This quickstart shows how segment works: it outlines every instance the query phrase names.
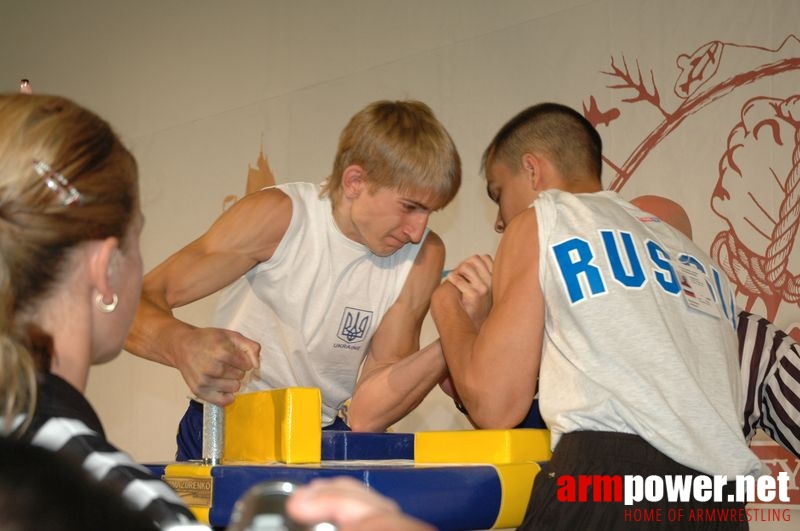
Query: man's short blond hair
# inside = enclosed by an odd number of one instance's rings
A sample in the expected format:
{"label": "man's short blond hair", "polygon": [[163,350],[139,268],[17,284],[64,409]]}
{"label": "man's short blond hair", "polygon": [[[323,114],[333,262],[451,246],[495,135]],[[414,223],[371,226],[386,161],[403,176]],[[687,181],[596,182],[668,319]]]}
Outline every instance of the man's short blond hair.
{"label": "man's short blond hair", "polygon": [[350,165],[360,165],[366,172],[369,185],[375,188],[387,188],[403,192],[414,191],[427,197],[433,210],[443,209],[455,196],[461,183],[461,165],[459,155],[449,134],[427,105],[418,101],[391,101],[383,100],[372,103],[352,117],[340,136],[332,172],[322,186],[322,194],[331,196],[335,202],[341,188],[343,171]]}

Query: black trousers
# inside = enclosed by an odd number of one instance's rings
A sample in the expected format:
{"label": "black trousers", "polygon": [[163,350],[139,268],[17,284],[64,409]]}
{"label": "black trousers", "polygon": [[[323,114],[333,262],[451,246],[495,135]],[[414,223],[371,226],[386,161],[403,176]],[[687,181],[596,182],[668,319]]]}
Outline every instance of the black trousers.
{"label": "black trousers", "polygon": [[[730,478],[722,491],[724,501],[696,501],[691,494],[686,502],[668,502],[665,486],[661,501],[648,501],[645,497],[631,505],[625,505],[624,500],[616,501],[595,501],[595,490],[593,485],[585,487],[585,501],[560,501],[558,494],[561,488],[562,499],[568,498],[565,485],[577,484],[579,477],[624,476],[690,476],[694,478],[706,475],[672,460],[638,436],[619,433],[582,431],[562,435],[550,461],[545,464],[535,480],[528,508],[520,530],[590,530],[595,531],[616,530],[748,530],[744,502],[728,501],[728,494],[735,494],[735,478]],[[599,500],[610,500],[610,495],[598,493]]]}

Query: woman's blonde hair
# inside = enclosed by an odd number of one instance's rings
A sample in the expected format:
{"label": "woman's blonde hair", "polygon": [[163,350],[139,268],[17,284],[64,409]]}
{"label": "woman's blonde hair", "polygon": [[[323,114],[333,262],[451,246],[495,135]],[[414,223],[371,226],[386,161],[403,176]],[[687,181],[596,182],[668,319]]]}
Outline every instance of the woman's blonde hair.
{"label": "woman's blonde hair", "polygon": [[426,104],[418,101],[389,101],[384,100],[372,103],[352,117],[340,136],[332,172],[322,186],[322,194],[330,196],[336,201],[344,170],[351,165],[361,165],[366,172],[369,184],[375,188],[387,188],[403,192],[416,191],[429,198],[434,211],[443,208],[455,197],[461,182],[461,167],[460,158],[451,137]]}
{"label": "woman's blonde hair", "polygon": [[138,205],[138,173],[135,160],[106,122],[91,112],[64,98],[54,96],[14,94],[0,96],[0,429],[0,433],[12,433],[21,418],[30,418],[35,405],[37,370],[49,370],[52,338],[34,322],[38,306],[58,280],[64,276],[70,250],[83,241],[116,237],[122,241]]}

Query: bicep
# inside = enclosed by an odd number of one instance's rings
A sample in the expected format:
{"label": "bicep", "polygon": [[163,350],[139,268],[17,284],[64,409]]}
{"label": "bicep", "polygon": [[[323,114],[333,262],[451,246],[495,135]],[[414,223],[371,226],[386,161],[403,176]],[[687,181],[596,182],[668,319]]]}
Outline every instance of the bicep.
{"label": "bicep", "polygon": [[219,217],[206,233],[170,257],[146,275],[143,284],[143,294],[155,302],[159,301],[171,308],[187,304],[211,294],[233,282],[258,263],[270,259],[287,229],[291,218],[291,200],[279,190],[265,190],[244,197]]}
{"label": "bicep", "polygon": [[493,380],[493,384],[507,390],[503,397],[509,402],[500,407],[519,408],[522,415],[526,413],[535,392],[539,369],[544,328],[544,303],[538,277],[539,263],[538,239],[535,215],[509,226],[499,246],[493,272],[493,307],[477,338],[475,349],[484,359],[493,359],[497,362],[484,365],[487,370],[486,378]]}
{"label": "bicep", "polygon": [[180,307],[211,294],[231,283],[253,266],[255,262],[235,253],[210,252],[205,249],[201,240],[196,240],[179,251],[155,268],[144,277],[142,290],[144,295],[154,302],[163,301],[164,305],[170,308]]}

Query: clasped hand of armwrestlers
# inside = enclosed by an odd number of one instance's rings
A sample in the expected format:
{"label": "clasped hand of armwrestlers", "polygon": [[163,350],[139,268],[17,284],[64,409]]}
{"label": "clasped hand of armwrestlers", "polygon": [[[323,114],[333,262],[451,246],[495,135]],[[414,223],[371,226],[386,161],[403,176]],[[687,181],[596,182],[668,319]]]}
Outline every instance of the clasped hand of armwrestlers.
{"label": "clasped hand of armwrestlers", "polygon": [[446,275],[445,280],[439,289],[448,291],[447,284],[452,285],[457,291],[450,289],[450,296],[459,296],[461,305],[478,329],[489,314],[492,304],[492,293],[491,288],[493,261],[492,256],[485,255],[474,255],[464,260]]}

